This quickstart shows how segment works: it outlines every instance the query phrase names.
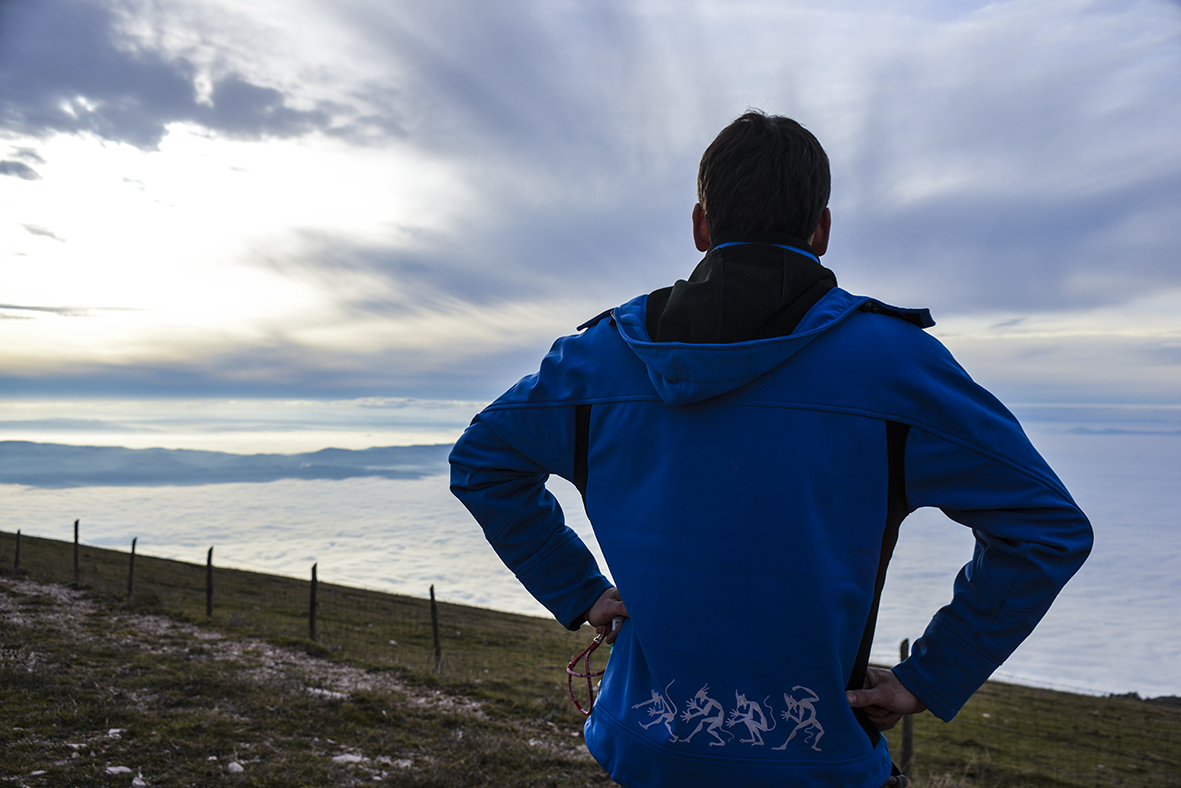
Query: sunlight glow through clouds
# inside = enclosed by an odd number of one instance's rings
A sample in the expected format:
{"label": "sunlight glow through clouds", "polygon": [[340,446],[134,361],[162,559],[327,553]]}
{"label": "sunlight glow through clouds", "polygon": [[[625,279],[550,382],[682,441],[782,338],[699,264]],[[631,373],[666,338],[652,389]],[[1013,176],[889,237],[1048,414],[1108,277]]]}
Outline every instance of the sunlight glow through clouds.
{"label": "sunlight glow through clouds", "polygon": [[[400,148],[359,149],[321,138],[244,142],[222,139],[176,123],[157,151],[145,152],[128,145],[102,141],[90,136],[58,135],[42,145],[44,181],[5,184],[11,190],[22,189],[9,206],[22,220],[57,229],[78,251],[58,249],[56,256],[93,269],[139,268],[142,272],[227,258],[240,252],[243,242],[294,229],[323,230],[345,233],[361,242],[390,239],[390,217],[399,217],[401,225],[438,229],[446,226],[447,207],[463,201],[464,187],[448,165]],[[133,297],[128,305],[143,306],[141,299]],[[54,290],[68,282],[54,282]]]}
{"label": "sunlight glow through clouds", "polygon": [[[165,357],[211,344],[258,341],[277,331],[335,317],[334,298],[360,293],[380,294],[381,282],[360,272],[334,271],[335,286],[325,288],[322,276],[306,278],[272,267],[271,257],[299,254],[297,232],[325,232],[372,244],[409,241],[405,227],[443,229],[449,219],[445,207],[463,203],[463,186],[444,164],[396,148],[350,149],[337,141],[314,138],[246,143],[215,138],[175,124],[156,152],[85,136],[59,135],[43,144],[43,181],[3,180],[6,207],[18,220],[6,226],[3,241],[11,250],[4,277],[6,303],[78,309],[81,314],[24,313],[33,320],[7,326],[7,355],[26,356],[33,365]],[[20,225],[45,228],[57,238],[36,235]]]}

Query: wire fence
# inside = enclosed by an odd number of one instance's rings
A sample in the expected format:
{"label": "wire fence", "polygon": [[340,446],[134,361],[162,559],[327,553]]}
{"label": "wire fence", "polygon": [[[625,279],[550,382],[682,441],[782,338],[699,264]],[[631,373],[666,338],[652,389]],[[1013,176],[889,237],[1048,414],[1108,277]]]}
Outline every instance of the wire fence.
{"label": "wire fence", "polygon": [[168,612],[195,621],[209,621],[254,635],[297,642],[313,652],[321,650],[364,660],[377,666],[404,667],[419,671],[435,671],[444,666],[436,656],[430,600],[313,581],[311,575],[305,580],[265,573],[217,566],[217,547],[209,548],[204,564],[126,553],[79,542],[72,543],[0,532],[0,562],[7,569],[44,581],[73,585],[120,600],[132,612]]}
{"label": "wire fence", "polygon": [[[1138,698],[1090,696],[990,682],[978,691],[949,725],[927,714],[916,717],[914,774],[923,776],[928,784],[1005,786],[1017,785],[1122,786],[1181,786],[1181,710],[1171,698],[1149,703]],[[894,732],[887,734],[893,745]]]}
{"label": "wire fence", "polygon": [[[583,636],[553,627],[543,643],[535,629],[521,626],[519,617],[507,614],[335,584],[312,582],[312,566],[307,580],[216,566],[216,547],[206,565],[120,552],[98,547],[0,532],[0,567],[45,581],[72,584],[115,598],[130,611],[164,612],[298,645],[311,651],[347,657],[377,668],[406,668],[424,674],[442,673],[450,680],[481,682],[490,672],[558,669],[558,664],[536,665],[540,654],[559,654]],[[912,774],[917,784],[936,788],[1032,786],[1139,786],[1167,788],[1181,787],[1181,708],[1173,698],[1148,702],[1132,697],[1099,697],[989,681],[948,725],[925,713],[915,718]],[[896,758],[902,753],[902,725],[886,734]]]}

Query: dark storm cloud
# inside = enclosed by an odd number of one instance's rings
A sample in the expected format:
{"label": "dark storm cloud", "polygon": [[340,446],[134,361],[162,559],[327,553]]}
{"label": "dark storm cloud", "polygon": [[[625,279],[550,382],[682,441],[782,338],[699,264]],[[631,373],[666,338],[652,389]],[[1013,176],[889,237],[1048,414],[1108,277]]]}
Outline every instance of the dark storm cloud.
{"label": "dark storm cloud", "polygon": [[214,82],[210,105],[199,102],[194,83],[196,73],[193,64],[142,48],[131,49],[118,43],[112,11],[95,3],[84,0],[14,0],[0,5],[0,128],[37,137],[53,132],[90,132],[102,138],[154,150],[171,122],[189,121],[232,136],[249,138],[296,135],[329,123],[328,115],[321,110],[303,111],[286,106],[287,96],[272,88],[253,84],[233,73]]}
{"label": "dark storm cloud", "polygon": [[28,180],[39,180],[41,176],[31,167],[22,162],[5,160],[0,162],[0,175],[6,175]]}

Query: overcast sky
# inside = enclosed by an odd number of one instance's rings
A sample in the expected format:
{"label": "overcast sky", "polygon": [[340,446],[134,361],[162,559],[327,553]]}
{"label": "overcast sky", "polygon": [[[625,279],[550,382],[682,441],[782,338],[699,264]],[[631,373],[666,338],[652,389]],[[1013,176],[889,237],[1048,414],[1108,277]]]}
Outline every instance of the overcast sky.
{"label": "overcast sky", "polygon": [[562,0],[409,3],[385,0],[0,0],[0,397],[402,397],[486,401],[532,370],[553,339],[609,307],[688,275],[699,258],[689,233],[697,160],[717,131],[749,106],[795,117],[819,137],[833,161],[833,239],[825,261],[845,288],[901,305],[931,307],[941,337],[975,376],[1010,402],[1181,404],[1181,6],[1166,0],[995,2],[852,0],[825,3]]}

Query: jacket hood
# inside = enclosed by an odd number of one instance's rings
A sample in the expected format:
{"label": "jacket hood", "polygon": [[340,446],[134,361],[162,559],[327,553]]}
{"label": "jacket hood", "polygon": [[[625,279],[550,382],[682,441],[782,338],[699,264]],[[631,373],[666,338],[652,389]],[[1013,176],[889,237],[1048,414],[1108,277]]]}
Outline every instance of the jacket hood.
{"label": "jacket hood", "polygon": [[650,293],[646,303],[646,328],[649,339],[659,342],[730,343],[785,336],[792,333],[799,322],[826,292],[837,285],[835,274],[823,266],[809,245],[803,240],[785,234],[766,234],[758,236],[721,234],[687,279]]}
{"label": "jacket hood", "polygon": [[686,405],[718,396],[741,387],[785,362],[820,336],[857,311],[875,312],[906,320],[921,328],[935,325],[928,310],[891,307],[863,296],[855,296],[839,288],[832,288],[808,311],[791,335],[766,339],[718,344],[651,341],[646,328],[646,294],[613,309],[611,315],[621,338],[647,367],[649,378],[662,400],[669,406]]}

